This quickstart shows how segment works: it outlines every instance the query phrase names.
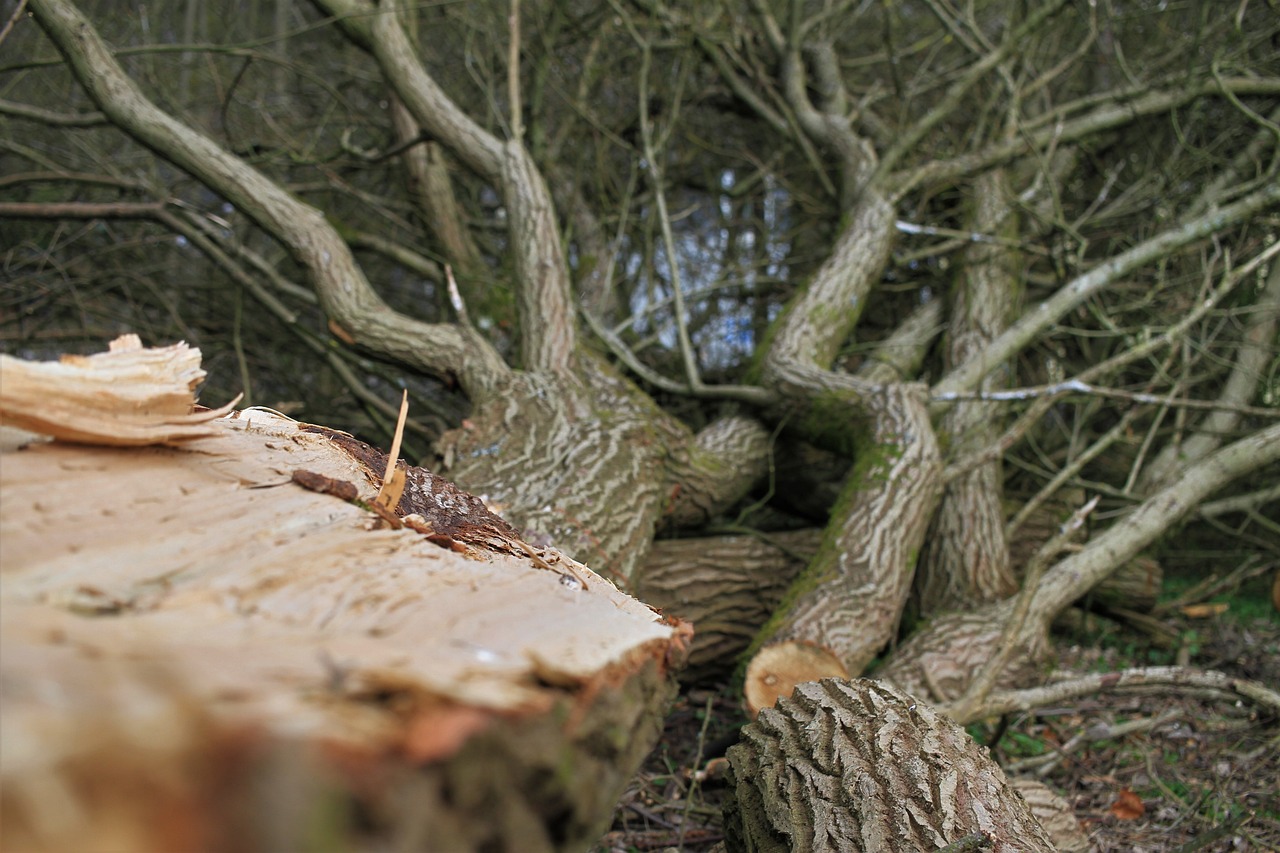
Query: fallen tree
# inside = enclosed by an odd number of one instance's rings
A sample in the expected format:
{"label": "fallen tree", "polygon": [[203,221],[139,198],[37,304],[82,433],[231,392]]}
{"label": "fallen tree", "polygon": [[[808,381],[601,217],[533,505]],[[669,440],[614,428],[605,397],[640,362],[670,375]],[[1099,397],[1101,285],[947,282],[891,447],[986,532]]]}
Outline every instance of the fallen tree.
{"label": "fallen tree", "polygon": [[831,679],[800,685],[793,695],[762,711],[757,720],[744,729],[741,743],[729,750],[733,796],[726,809],[726,845],[730,850],[858,853],[889,850],[931,850],[971,840],[973,846],[952,848],[1004,851],[1052,851],[1058,848],[986,750],[978,746],[958,725],[893,687],[868,680]]}
{"label": "fallen tree", "polygon": [[91,443],[56,442],[6,428],[0,466],[2,562],[0,638],[0,809],[6,850],[336,849],[379,843],[402,849],[580,850],[601,834],[621,790],[658,736],[690,634],[554,549],[534,549],[477,499],[420,469],[399,467],[407,482],[400,500],[379,504],[385,456],[352,439],[255,408],[226,414],[191,408],[191,390],[200,379],[199,354],[182,346],[146,351],[126,343],[110,353],[48,366],[3,357],[0,420]]}
{"label": "fallen tree", "polygon": [[[294,94],[258,73],[265,55],[243,52],[241,31],[218,24],[208,44],[173,50],[91,1],[29,0],[34,27],[15,17],[11,66],[31,86],[0,112],[50,128],[35,144],[11,139],[2,156],[23,165],[2,183],[26,200],[0,204],[25,237],[9,257],[39,285],[17,301],[22,318],[57,312],[51,331],[81,330],[86,300],[112,319],[125,308],[201,326],[213,346],[256,318],[268,331],[232,345],[244,388],[281,400],[280,337],[301,353],[298,387],[320,372],[379,420],[388,385],[450,403],[435,429],[418,426],[442,472],[492,503],[536,545],[551,545],[708,626],[697,664],[709,673],[752,639],[760,708],[809,678],[861,672],[883,654],[882,673],[961,718],[1018,701],[1009,682],[1039,667],[1053,616],[1175,531],[1214,490],[1250,489],[1214,502],[1246,518],[1229,535],[1244,548],[1274,549],[1266,514],[1276,439],[1272,370],[1280,281],[1272,223],[1278,204],[1276,18],[1257,3],[1215,20],[1186,5],[1135,16],[1102,5],[990,3],[942,15],[937,4],[746,4],[713,17],[669,3],[558,4],[523,42],[518,4],[427,10],[393,0],[321,0],[295,9],[301,29],[234,20],[281,49]],[[799,514],[823,529],[802,568],[746,541],[692,539],[734,517],[750,527],[776,507],[774,439],[813,444],[843,461]],[[1051,528],[1099,493],[1105,502],[1076,541],[1048,534],[1030,553],[1013,550],[1038,508],[1064,506]],[[218,309],[184,312],[170,293],[189,285]],[[208,83],[171,86],[184,74],[207,61]],[[382,131],[395,142],[372,150],[352,138]],[[479,548],[431,526],[440,545]],[[66,242],[61,231],[72,221],[91,222]],[[137,266],[166,272],[137,284]],[[690,538],[654,546],[658,532]]]}

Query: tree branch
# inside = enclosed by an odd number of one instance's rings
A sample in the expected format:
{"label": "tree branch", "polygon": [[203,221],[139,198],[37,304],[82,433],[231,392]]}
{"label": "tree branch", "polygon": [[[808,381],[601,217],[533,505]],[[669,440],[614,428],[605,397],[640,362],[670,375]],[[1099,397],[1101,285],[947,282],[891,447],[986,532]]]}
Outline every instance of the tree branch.
{"label": "tree branch", "polygon": [[32,0],[30,6],[38,22],[66,59],[77,79],[113,123],[148,147],[209,185],[286,245],[308,274],[326,313],[358,343],[417,368],[439,375],[456,374],[470,394],[484,391],[508,370],[497,353],[482,337],[453,326],[417,322],[391,311],[370,286],[348,249],[321,212],[293,197],[252,167],[154,105],[126,75],[90,22],[67,0]]}
{"label": "tree branch", "polygon": [[1170,110],[1203,96],[1221,96],[1224,90],[1237,94],[1270,95],[1280,94],[1280,79],[1270,78],[1242,77],[1203,81],[1197,84],[1147,92],[1131,98],[1131,93],[1119,92],[1111,94],[1101,106],[1078,118],[1067,120],[1060,118],[1071,110],[1069,105],[1028,125],[1027,132],[1015,138],[998,142],[978,151],[946,160],[934,160],[923,166],[901,170],[881,181],[881,185],[893,188],[895,200],[924,184],[944,183],[1017,158],[1031,151],[1042,150],[1051,143],[1064,144],[1136,121],[1141,118]]}
{"label": "tree branch", "polygon": [[562,373],[568,371],[578,343],[569,275],[553,204],[544,179],[518,138],[503,142],[477,124],[448,97],[429,74],[409,40],[398,17],[395,0],[382,0],[375,6],[367,0],[314,0],[323,10],[338,17],[345,32],[374,56],[386,79],[419,124],[446,145],[472,169],[502,187],[517,280],[522,366],[526,369]]}
{"label": "tree branch", "polygon": [[1280,183],[1270,183],[1234,203],[1173,227],[1100,264],[1074,279],[1048,299],[1033,307],[988,345],[978,356],[969,360],[945,376],[932,390],[935,414],[946,409],[951,395],[974,390],[988,372],[1018,353],[1063,316],[1090,296],[1114,283],[1130,271],[1166,255],[1175,250],[1226,228],[1280,202]]}

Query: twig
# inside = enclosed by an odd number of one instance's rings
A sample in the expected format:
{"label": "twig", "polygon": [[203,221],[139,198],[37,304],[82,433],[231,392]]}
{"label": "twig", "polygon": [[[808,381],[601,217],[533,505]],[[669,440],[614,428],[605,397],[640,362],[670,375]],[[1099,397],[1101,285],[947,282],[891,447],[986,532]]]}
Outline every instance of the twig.
{"label": "twig", "polygon": [[1152,686],[1175,687],[1185,690],[1204,689],[1231,699],[1246,699],[1273,714],[1280,714],[1280,692],[1259,682],[1236,678],[1219,671],[1170,666],[1139,668],[1110,673],[1094,673],[1033,688],[994,692],[974,713],[981,717],[1026,710],[1098,693],[1105,690],[1125,690]]}
{"label": "twig", "polygon": [[693,772],[690,776],[690,785],[686,793],[685,804],[676,845],[677,849],[683,849],[685,829],[689,824],[695,791],[700,784],[696,772],[701,764],[706,738],[706,734],[711,720],[715,696],[707,696],[702,724],[700,728],[697,740],[697,748],[692,766]]}
{"label": "twig", "polygon": [[1254,812],[1247,812],[1232,816],[1218,826],[1198,835],[1182,845],[1174,849],[1173,853],[1191,853],[1206,848],[1213,842],[1230,834],[1254,818]]}
{"label": "twig", "polygon": [[1059,383],[999,391],[963,391],[935,393],[929,396],[932,402],[953,402],[963,400],[990,401],[994,402],[1028,400],[1046,396],[1055,397],[1067,394],[1083,394],[1144,404],[1205,410],[1225,410],[1253,416],[1270,417],[1280,417],[1280,408],[1237,405],[1214,400],[1204,400],[1184,398],[1173,398],[1158,394],[1130,391],[1093,385],[1074,377]]}
{"label": "twig", "polygon": [[1100,741],[1117,739],[1134,733],[1151,730],[1182,717],[1183,711],[1176,709],[1169,709],[1154,717],[1131,720],[1116,724],[1100,723],[1091,725],[1065,742],[1051,752],[1010,763],[1006,769],[1010,775],[1033,770],[1037,776],[1045,776],[1064,759],[1085,745]]}
{"label": "twig", "polygon": [[448,293],[450,301],[460,323],[468,328],[472,327],[467,308],[462,298],[450,265],[446,264],[445,269]]}
{"label": "twig", "polygon": [[518,141],[523,135],[521,95],[519,77],[521,37],[520,32],[520,9],[519,0],[512,0],[508,19],[509,31],[508,72],[508,94],[510,107],[511,139]]}
{"label": "twig", "polygon": [[[1192,325],[1223,301],[1226,296],[1258,268],[1280,252],[1280,240],[1225,276],[1220,286],[1180,321],[1159,335],[1078,374],[1074,381],[1086,382],[1114,371],[1182,338]],[[996,442],[984,449],[949,465],[943,475],[944,482],[949,482],[975,468],[999,458],[1025,435],[1066,391],[1062,390],[1058,393],[1034,399],[1028,409]]]}
{"label": "twig", "polygon": [[654,194],[668,267],[674,303],[674,315],[679,346],[689,388],[696,391],[703,387],[687,326],[682,288],[683,282],[679,269],[679,260],[665,198],[663,171],[658,163],[653,141],[653,130],[648,108],[648,78],[651,62],[651,48],[646,40],[642,45],[642,61],[640,73],[640,89],[639,106],[644,155],[652,177]]}
{"label": "twig", "polygon": [[1273,561],[1257,563],[1258,555],[1254,553],[1244,560],[1239,566],[1223,577],[1213,574],[1173,599],[1159,604],[1152,611],[1152,617],[1175,611],[1190,604],[1199,603],[1239,587],[1242,583],[1267,572],[1276,567],[1277,562]]}
{"label": "twig", "polygon": [[0,32],[0,44],[6,39],[16,22],[22,18],[26,5],[26,0],[20,0],[12,14]]}

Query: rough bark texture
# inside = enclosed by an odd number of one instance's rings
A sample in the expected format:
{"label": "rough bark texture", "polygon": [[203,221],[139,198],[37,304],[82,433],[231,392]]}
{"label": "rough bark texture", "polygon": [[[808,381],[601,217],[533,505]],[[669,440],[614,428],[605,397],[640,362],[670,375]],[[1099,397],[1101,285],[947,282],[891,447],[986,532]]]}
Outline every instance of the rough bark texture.
{"label": "rough bark texture", "polygon": [[[915,579],[914,600],[919,614],[926,615],[1001,599],[1016,591],[1004,531],[1001,466],[998,459],[979,466],[948,483],[926,539]],[[986,344],[1005,327],[1018,295],[1014,251],[1003,244],[975,243],[968,248],[955,293],[947,350],[948,367],[982,356]],[[942,419],[938,432],[947,438],[949,458],[954,459],[979,452],[994,443],[1001,431],[997,405],[980,401],[964,401],[951,408]],[[993,170],[975,180],[971,231],[1016,240],[1016,216],[1011,212],[1003,170]],[[982,391],[1007,386],[1008,371],[991,371],[982,382]]]}
{"label": "rough bark texture", "polygon": [[[877,671],[876,676],[937,705],[959,698],[999,644],[1006,621],[1014,606],[1011,599],[966,612],[953,612],[937,616],[893,652],[886,664]],[[1047,635],[1040,631],[1028,639],[998,682],[999,686],[1013,686],[1032,673],[1048,651]]]}
{"label": "rough bark texture", "polygon": [[[1104,532],[1094,535],[1081,550],[1063,559],[1046,572],[1032,597],[1027,618],[1013,641],[1021,651],[1018,660],[1029,667],[1042,660],[1047,648],[1047,631],[1055,616],[1131,559],[1208,496],[1244,473],[1280,459],[1280,425],[1272,425],[1221,449],[1183,471],[1179,477]],[[933,620],[892,653],[878,675],[920,695],[932,695],[939,701],[961,694],[979,665],[993,654],[1001,640],[1002,628],[1012,609],[1010,599],[961,614],[949,614]]]}
{"label": "rough bark texture", "polygon": [[770,641],[795,641],[817,643],[828,649],[853,674],[859,673],[891,639],[911,584],[912,572],[940,486],[940,461],[921,386],[890,384],[864,395],[862,402],[870,420],[868,438],[858,449],[858,455],[819,552],[798,580],[772,622],[761,633]]}
{"label": "rough bark texture", "polygon": [[1088,836],[1066,801],[1043,783],[1030,778],[1019,778],[1011,781],[1012,787],[1023,797],[1032,813],[1051,840],[1058,853],[1088,853],[1092,848]]}
{"label": "rough bark texture", "polygon": [[616,798],[658,736],[689,634],[554,550],[531,547],[475,499],[425,471],[412,470],[401,508],[417,516],[372,513],[383,457],[358,442],[252,408],[202,425],[207,434],[176,447],[114,448],[8,439],[0,444],[0,535],[5,543],[0,601],[0,812],[7,847],[24,850],[337,849],[361,846],[433,850],[582,850],[604,830]]}
{"label": "rough bark texture", "polygon": [[936,849],[980,832],[994,851],[1053,851],[1054,845],[991,757],[958,726],[907,695],[887,685],[867,680],[830,679],[801,685],[790,699],[784,699],[743,729],[740,743],[729,750],[731,796],[725,807],[726,849],[745,851],[837,851],[841,853]]}
{"label": "rough bark texture", "polygon": [[770,436],[757,419],[741,416],[719,418],[697,433],[692,442],[678,445],[671,461],[671,479],[676,485],[670,495],[663,526],[674,529],[701,527],[729,508],[734,502],[767,474]]}
{"label": "rough bark texture", "polygon": [[696,632],[682,679],[697,680],[724,677],[737,665],[739,657],[782,599],[788,587],[817,550],[822,531],[811,529],[758,536],[738,535],[657,541],[643,563],[635,595],[665,613],[695,624]]}
{"label": "rough bark texture", "polygon": [[554,546],[594,566],[609,578],[628,584],[651,542],[671,488],[667,466],[669,447],[691,440],[687,429],[660,411],[642,392],[602,362],[586,355],[577,374],[554,378],[532,373],[516,374],[506,392],[478,406],[467,426],[442,437],[443,473],[468,490],[489,500],[535,544]]}

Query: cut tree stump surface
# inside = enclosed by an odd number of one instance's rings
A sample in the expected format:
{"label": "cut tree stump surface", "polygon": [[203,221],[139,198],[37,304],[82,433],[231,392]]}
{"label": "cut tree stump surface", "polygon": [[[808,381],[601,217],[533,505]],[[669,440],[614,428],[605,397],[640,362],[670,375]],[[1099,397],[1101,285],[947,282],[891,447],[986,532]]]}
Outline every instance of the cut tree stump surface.
{"label": "cut tree stump surface", "polygon": [[[20,448],[11,437],[0,450],[0,705],[1,821],[13,849],[104,849],[137,842],[155,849],[174,843],[215,850],[255,836],[261,843],[308,844],[316,832],[350,842],[357,830],[416,849],[573,849],[587,846],[606,825],[615,798],[656,739],[690,633],[554,550],[514,554],[406,529],[384,529],[364,506],[294,483],[298,471],[353,485],[366,505],[377,495],[369,471],[331,439],[268,410],[249,409],[209,423],[214,434],[173,447],[114,448],[39,441]],[[244,787],[249,778],[270,778],[279,789],[250,795]],[[128,786],[155,796],[124,798]]]}

